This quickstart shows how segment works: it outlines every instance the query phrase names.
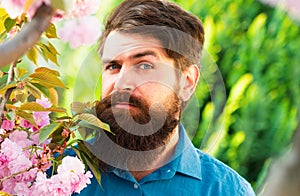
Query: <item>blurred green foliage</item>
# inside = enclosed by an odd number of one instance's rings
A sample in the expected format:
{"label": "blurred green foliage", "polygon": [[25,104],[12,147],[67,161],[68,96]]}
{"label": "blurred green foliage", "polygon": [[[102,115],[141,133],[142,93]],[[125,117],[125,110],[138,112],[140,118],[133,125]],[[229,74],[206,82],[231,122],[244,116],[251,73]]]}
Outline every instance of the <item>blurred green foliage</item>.
{"label": "blurred green foliage", "polygon": [[[261,186],[269,165],[271,157],[275,157],[286,151],[288,147],[299,120],[300,92],[300,25],[288,17],[284,11],[269,7],[255,0],[226,0],[222,1],[212,0],[197,1],[193,0],[177,0],[176,2],[187,10],[195,14],[203,21],[206,31],[206,43],[205,48],[218,66],[223,78],[227,99],[219,102],[215,97],[223,95],[215,95],[204,92],[205,88],[201,87],[201,80],[196,93],[199,103],[200,114],[198,131],[193,139],[194,144],[226,163],[251,182],[256,190]],[[207,75],[205,66],[212,66],[203,61],[201,75]],[[215,76],[213,89],[219,86],[219,79]],[[212,149],[208,148],[214,140]],[[202,82],[204,86],[209,83]],[[219,110],[224,106],[224,111]],[[209,130],[204,130],[210,126]]]}

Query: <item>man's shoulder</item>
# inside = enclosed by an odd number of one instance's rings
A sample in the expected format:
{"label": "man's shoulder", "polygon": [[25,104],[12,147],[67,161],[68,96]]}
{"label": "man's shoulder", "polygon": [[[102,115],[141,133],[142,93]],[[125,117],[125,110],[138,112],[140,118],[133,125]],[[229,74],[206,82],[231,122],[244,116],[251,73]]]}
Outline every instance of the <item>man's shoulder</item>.
{"label": "man's shoulder", "polygon": [[210,188],[214,189],[214,185],[220,189],[223,193],[232,191],[233,190],[237,191],[237,193],[240,192],[240,195],[255,195],[251,186],[246,180],[235,171],[227,165],[208,154],[198,149],[196,149],[197,154],[199,157],[201,163],[202,183],[205,184],[210,185],[206,187],[212,187]]}

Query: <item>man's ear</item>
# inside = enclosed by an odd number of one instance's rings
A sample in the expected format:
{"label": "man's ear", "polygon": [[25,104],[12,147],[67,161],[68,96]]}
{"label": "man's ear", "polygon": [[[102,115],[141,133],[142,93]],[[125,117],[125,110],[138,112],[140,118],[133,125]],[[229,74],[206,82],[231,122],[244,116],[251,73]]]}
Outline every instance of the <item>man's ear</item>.
{"label": "man's ear", "polygon": [[193,64],[190,66],[183,72],[181,80],[182,87],[180,93],[181,98],[183,101],[187,101],[190,99],[194,92],[198,82],[200,76],[200,72],[198,66],[194,64]]}

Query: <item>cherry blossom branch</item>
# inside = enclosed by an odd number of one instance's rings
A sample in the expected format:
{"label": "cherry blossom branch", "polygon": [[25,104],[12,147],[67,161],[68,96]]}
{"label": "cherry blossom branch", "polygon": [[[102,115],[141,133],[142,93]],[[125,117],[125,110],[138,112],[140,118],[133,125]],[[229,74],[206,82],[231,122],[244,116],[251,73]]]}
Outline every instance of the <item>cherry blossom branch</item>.
{"label": "cherry blossom branch", "polygon": [[32,166],[28,168],[15,173],[8,176],[6,176],[0,179],[0,186],[4,181],[17,176],[18,175],[29,171],[35,167],[33,164]]}
{"label": "cherry blossom branch", "polygon": [[[0,124],[1,126],[4,116],[3,110],[4,112],[5,110],[5,106],[13,90],[13,88],[8,88],[10,89],[7,89],[4,96],[1,101],[0,108],[0,112],[1,116],[0,119]],[[15,66],[16,68],[17,62],[18,61],[13,61],[15,62],[12,62],[8,73],[8,77],[6,85],[7,85],[14,80],[15,73],[14,70]]]}
{"label": "cherry blossom branch", "polygon": [[37,10],[32,20],[27,24],[24,27],[15,37],[9,40],[3,42],[0,46],[0,67],[4,67],[12,62],[17,60],[27,52],[40,38],[42,34],[48,27],[50,23],[51,19],[54,14],[54,10],[52,7],[42,4]]}

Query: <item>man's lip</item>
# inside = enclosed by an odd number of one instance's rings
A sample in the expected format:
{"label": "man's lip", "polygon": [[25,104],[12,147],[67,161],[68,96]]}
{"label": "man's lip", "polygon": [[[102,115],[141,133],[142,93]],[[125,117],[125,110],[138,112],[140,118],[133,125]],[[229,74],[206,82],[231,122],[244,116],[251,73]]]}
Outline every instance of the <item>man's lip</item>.
{"label": "man's lip", "polygon": [[136,107],[132,104],[127,102],[118,102],[112,105],[115,107],[118,108],[127,108]]}

